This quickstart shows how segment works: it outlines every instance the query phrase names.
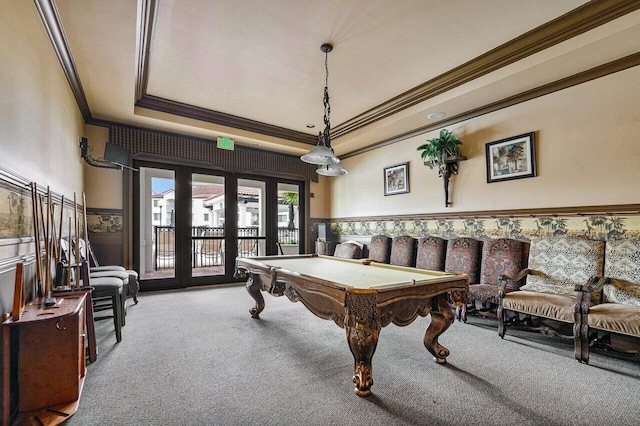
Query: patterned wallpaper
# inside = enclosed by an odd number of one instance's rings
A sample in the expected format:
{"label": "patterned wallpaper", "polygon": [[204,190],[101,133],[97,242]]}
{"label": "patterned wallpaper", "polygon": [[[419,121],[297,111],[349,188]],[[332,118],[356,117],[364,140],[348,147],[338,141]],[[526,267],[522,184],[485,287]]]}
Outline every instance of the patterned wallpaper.
{"label": "patterned wallpaper", "polygon": [[368,236],[382,234],[390,236],[409,235],[414,237],[431,236],[436,236],[448,239],[456,237],[469,237],[479,239],[502,238],[509,238],[523,240],[529,240],[536,237],[544,237],[552,235],[563,235],[578,236],[606,241],[610,239],[616,239],[626,236],[640,236],[640,215],[633,215],[569,216],[555,215],[551,217],[524,217],[520,218],[506,217],[487,218],[411,220],[399,221],[390,220],[378,221],[355,220],[331,221],[332,232],[339,237],[358,236]]}

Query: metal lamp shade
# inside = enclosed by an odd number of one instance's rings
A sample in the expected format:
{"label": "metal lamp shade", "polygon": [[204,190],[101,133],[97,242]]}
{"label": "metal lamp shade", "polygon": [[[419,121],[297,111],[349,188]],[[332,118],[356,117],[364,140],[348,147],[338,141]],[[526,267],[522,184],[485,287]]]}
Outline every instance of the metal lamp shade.
{"label": "metal lamp shade", "polygon": [[326,165],[339,163],[340,160],[336,157],[331,149],[321,145],[317,145],[306,154],[301,156],[301,160],[308,163],[312,164],[321,165]]}
{"label": "metal lamp shade", "polygon": [[321,175],[328,176],[338,176],[345,175],[349,172],[339,163],[335,163],[333,164],[325,165],[322,167],[317,169],[317,173]]}

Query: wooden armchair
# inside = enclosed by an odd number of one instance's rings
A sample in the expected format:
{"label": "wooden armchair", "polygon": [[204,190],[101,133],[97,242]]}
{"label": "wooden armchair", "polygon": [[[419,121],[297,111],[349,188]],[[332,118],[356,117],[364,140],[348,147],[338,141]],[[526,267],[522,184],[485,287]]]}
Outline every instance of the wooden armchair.
{"label": "wooden armchair", "polygon": [[[576,310],[580,312],[580,319],[575,336],[576,347],[575,354],[577,361],[589,363],[589,350],[591,346],[614,350],[627,353],[640,353],[640,238],[626,238],[617,240],[611,240],[606,243],[605,254],[604,278],[593,280],[582,286],[577,286],[576,290],[579,290]],[[592,294],[602,291],[602,303],[592,306]]]}
{"label": "wooden armchair", "polygon": [[[526,317],[526,323],[530,328],[548,334],[575,339],[574,324],[578,323],[579,315],[576,314],[576,288],[602,276],[604,261],[604,242],[575,237],[561,236],[532,239],[530,247],[529,267],[513,277],[502,277],[498,296],[499,303],[497,310],[499,335],[503,339],[506,329],[506,311],[522,314]],[[508,287],[526,277],[527,281],[518,291],[508,291]],[[540,318],[541,325],[533,326],[531,317]],[[600,297],[596,294],[591,295],[597,303]]]}

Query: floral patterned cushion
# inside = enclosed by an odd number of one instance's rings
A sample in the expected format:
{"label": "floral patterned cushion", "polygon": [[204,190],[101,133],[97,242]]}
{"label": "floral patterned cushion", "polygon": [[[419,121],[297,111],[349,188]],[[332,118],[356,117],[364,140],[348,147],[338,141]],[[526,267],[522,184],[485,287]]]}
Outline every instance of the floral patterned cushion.
{"label": "floral patterned cushion", "polygon": [[334,256],[336,257],[348,259],[358,259],[362,257],[362,250],[360,246],[354,243],[349,242],[345,242],[337,245],[335,249]]}
{"label": "floral patterned cushion", "polygon": [[400,236],[392,238],[392,242],[390,260],[390,264],[394,265],[411,267],[415,267],[416,253],[416,239],[410,236]]}
{"label": "floral patterned cushion", "polygon": [[[521,287],[522,290],[575,297],[575,284],[584,284],[588,282],[589,278],[602,276],[604,263],[604,242],[575,237],[561,236],[544,238],[531,240],[529,259],[529,268],[532,272],[527,278],[527,284]],[[599,303],[599,294],[593,293],[592,298],[593,303]]]}
{"label": "floral patterned cushion", "polygon": [[640,306],[640,238],[625,238],[617,240],[611,240],[606,243],[606,248],[604,273],[610,280],[603,288],[604,302],[616,303],[633,306]]}
{"label": "floral patterned cushion", "polygon": [[369,249],[369,259],[381,263],[390,263],[391,238],[387,236],[383,235],[377,235],[372,237]]}
{"label": "floral patterned cushion", "polygon": [[[480,284],[498,285],[501,275],[514,276],[522,269],[523,242],[511,239],[505,239],[501,238],[488,241],[483,244],[481,268]],[[516,283],[509,282],[507,286],[510,290],[518,287]]]}
{"label": "floral patterned cushion", "polygon": [[416,268],[439,271],[444,271],[445,263],[446,240],[442,239],[442,238],[430,236],[431,237],[422,237],[418,239],[417,246]]}
{"label": "floral patterned cushion", "polygon": [[467,274],[470,284],[477,284],[479,279],[480,254],[482,245],[481,241],[469,238],[456,238],[448,241],[447,245],[445,267],[446,272]]}

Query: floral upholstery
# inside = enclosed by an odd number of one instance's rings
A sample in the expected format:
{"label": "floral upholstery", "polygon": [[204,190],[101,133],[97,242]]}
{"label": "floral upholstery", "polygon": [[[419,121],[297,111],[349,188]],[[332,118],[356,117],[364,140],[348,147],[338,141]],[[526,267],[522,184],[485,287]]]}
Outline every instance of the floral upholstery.
{"label": "floral upholstery", "polygon": [[381,263],[390,263],[391,242],[391,238],[387,236],[383,235],[377,235],[372,237],[369,249],[369,259]]}
{"label": "floral upholstery", "polygon": [[401,266],[414,267],[416,259],[416,239],[410,236],[402,236],[394,237],[392,240],[390,259],[390,264]]}
{"label": "floral upholstery", "polygon": [[345,242],[337,245],[335,249],[334,256],[335,257],[350,259],[358,259],[362,257],[362,248],[357,244],[350,242]]}
{"label": "floral upholstery", "polygon": [[[480,283],[469,287],[470,299],[480,301],[484,303],[488,302],[498,304],[498,300],[499,280],[502,275],[515,276],[522,269],[523,247],[523,242],[511,239],[497,239],[484,242],[483,247],[481,265]],[[508,292],[517,289],[517,283],[508,282],[506,290]]]}
{"label": "floral upholstery", "polygon": [[[531,272],[527,279],[527,284],[521,287],[521,290],[528,291],[561,295],[572,297],[576,296],[575,289],[576,284],[584,285],[592,277],[599,277],[603,275],[605,242],[576,237],[560,236],[552,237],[535,239],[531,241],[529,260],[529,268]],[[591,300],[595,303],[599,303],[600,298],[598,293],[594,293]]]}
{"label": "floral upholstery", "polygon": [[640,238],[627,238],[618,240],[609,240],[606,244],[604,275],[609,278],[609,282],[603,287],[603,296],[605,302],[621,304],[640,307]]}
{"label": "floral upholstery", "polygon": [[446,240],[442,239],[442,238],[430,236],[431,237],[423,237],[418,239],[417,247],[416,268],[439,271],[444,271],[445,266],[446,244]]}
{"label": "floral upholstery", "polygon": [[475,284],[479,282],[479,272],[480,258],[482,243],[481,241],[469,238],[456,238],[448,241],[447,245],[445,267],[446,272],[466,274],[469,278],[469,284]]}

